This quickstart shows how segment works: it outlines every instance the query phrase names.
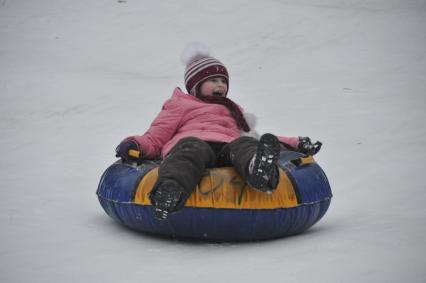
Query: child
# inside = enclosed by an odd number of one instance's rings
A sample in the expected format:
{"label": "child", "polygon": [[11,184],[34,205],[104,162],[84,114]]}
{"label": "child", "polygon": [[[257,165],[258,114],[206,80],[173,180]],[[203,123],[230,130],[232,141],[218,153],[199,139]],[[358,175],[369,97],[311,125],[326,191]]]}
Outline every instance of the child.
{"label": "child", "polygon": [[205,49],[195,45],[195,49],[187,48],[185,79],[185,83],[188,94],[184,93],[179,87],[175,89],[171,98],[165,102],[161,111],[145,134],[141,136],[132,136],[127,138],[119,144],[116,150],[116,156],[126,160],[133,159],[128,153],[130,149],[141,151],[141,157],[135,161],[162,157],[163,160],[159,168],[159,176],[150,194],[151,203],[155,209],[155,216],[159,219],[166,219],[169,214],[182,208],[200,180],[205,168],[225,166],[233,166],[238,174],[252,187],[261,192],[270,193],[277,187],[279,173],[276,163],[279,156],[280,148],[280,141],[306,154],[316,154],[319,150],[319,146],[310,142],[309,138],[285,137],[277,137],[271,134],[263,134],[259,140],[254,137],[256,133],[243,114],[243,109],[227,97],[229,86],[229,76],[226,67],[218,60],[210,56]]}

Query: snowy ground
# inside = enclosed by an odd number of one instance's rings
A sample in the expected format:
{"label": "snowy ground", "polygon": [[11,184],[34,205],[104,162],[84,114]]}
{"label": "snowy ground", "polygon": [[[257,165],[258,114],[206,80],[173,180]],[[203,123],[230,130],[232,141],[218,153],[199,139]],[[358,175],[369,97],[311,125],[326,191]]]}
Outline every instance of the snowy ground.
{"label": "snowy ground", "polygon": [[[426,0],[354,0],[248,1],[142,1],[0,0],[0,282],[178,282],[426,282],[426,226],[426,182],[425,178],[426,144]],[[259,116],[259,131],[290,135],[308,135],[325,143],[317,159],[328,175],[335,195],[330,210],[314,228],[299,236],[264,242],[236,244],[195,243],[161,239],[134,232],[115,224],[103,211],[98,203],[95,192],[101,174],[114,160],[114,147],[124,136],[143,133],[175,86],[183,86],[183,69],[179,57],[185,44],[194,40],[206,42],[231,71],[230,97]]]}

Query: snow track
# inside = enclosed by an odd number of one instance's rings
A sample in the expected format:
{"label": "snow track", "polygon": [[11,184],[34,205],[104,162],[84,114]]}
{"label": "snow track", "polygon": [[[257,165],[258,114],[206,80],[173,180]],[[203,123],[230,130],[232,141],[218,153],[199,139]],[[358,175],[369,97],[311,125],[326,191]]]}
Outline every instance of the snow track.
{"label": "snow track", "polygon": [[[0,3],[0,282],[248,282],[425,282],[426,190],[425,173],[426,115],[426,1],[399,1],[312,0],[296,1],[217,1],[207,4],[200,1],[69,1],[40,1],[8,0]],[[324,144],[316,159],[328,175],[334,195],[329,211],[319,223],[305,234],[273,241],[241,244],[216,244],[175,241],[133,232],[116,224],[104,214],[96,198],[95,192],[101,174],[114,160],[114,148],[123,137],[144,132],[176,85],[183,86],[183,68],[179,56],[185,44],[193,40],[205,42],[230,71],[230,97],[258,116],[259,131],[293,136],[301,135],[321,140]]]}

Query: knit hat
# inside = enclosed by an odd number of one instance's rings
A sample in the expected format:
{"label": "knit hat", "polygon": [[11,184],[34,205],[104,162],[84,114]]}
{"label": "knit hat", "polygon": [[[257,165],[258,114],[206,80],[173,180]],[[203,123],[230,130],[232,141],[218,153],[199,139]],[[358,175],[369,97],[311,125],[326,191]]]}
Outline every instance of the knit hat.
{"label": "knit hat", "polygon": [[213,77],[221,77],[225,78],[229,89],[229,77],[228,72],[226,68],[223,63],[216,59],[210,56],[210,52],[206,46],[200,43],[190,43],[184,50],[182,54],[182,61],[186,66],[184,78],[187,91],[191,94],[196,95],[196,91],[201,82]]}

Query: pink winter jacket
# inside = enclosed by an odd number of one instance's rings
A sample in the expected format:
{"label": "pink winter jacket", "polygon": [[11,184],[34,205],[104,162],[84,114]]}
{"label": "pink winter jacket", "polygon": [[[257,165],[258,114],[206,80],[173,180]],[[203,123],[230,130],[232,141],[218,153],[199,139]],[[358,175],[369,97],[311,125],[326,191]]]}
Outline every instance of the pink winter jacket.
{"label": "pink winter jacket", "polygon": [[[152,123],[149,129],[141,136],[130,136],[124,140],[134,140],[140,145],[143,156],[150,158],[154,158],[159,156],[164,157],[180,139],[187,137],[195,137],[205,141],[214,142],[222,142],[229,143],[242,135],[242,134],[230,112],[226,107],[222,105],[206,103],[191,95],[184,93],[180,88],[176,88],[173,93],[171,98],[166,101],[163,106],[161,111]],[[297,148],[298,137],[289,138],[280,136],[280,140]]]}

